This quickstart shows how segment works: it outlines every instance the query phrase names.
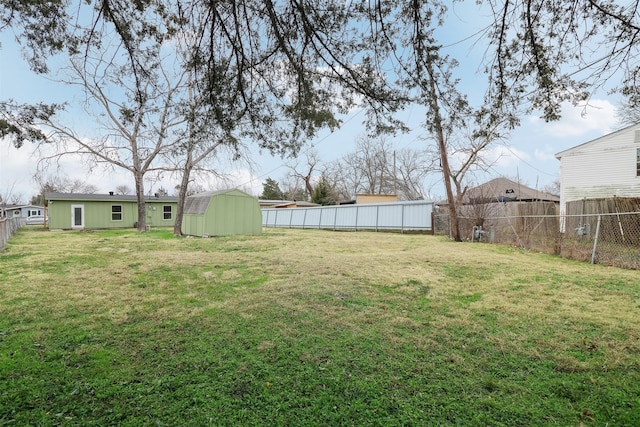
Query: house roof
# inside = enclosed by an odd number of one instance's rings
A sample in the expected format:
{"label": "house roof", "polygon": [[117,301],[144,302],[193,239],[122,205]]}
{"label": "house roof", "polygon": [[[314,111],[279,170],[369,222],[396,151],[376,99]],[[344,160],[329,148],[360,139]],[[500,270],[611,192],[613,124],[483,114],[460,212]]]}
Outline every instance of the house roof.
{"label": "house roof", "polygon": [[[80,193],[59,193],[49,192],[45,194],[45,200],[74,200],[97,201],[120,201],[137,202],[137,196],[135,195],[86,194]],[[157,197],[153,196],[145,196],[145,201],[152,202],[178,202],[178,197],[174,196],[161,196]]]}
{"label": "house roof", "polygon": [[289,201],[270,207],[279,208],[285,208],[292,207],[303,208],[320,206],[319,204],[305,201]]}
{"label": "house roof", "polygon": [[44,207],[40,205],[36,205],[28,204],[27,205],[21,204],[20,205],[14,204],[6,204],[0,203],[0,209],[6,209],[8,210],[12,209],[33,208],[42,208]]}
{"label": "house roof", "polygon": [[260,207],[274,207],[274,206],[286,203],[290,203],[292,201],[287,200],[283,200],[265,199],[258,199]]}
{"label": "house roof", "polygon": [[513,201],[544,201],[559,202],[560,198],[558,196],[538,190],[505,178],[496,178],[478,186],[467,190],[463,199],[463,204],[482,203]]}
{"label": "house roof", "polygon": [[627,132],[633,129],[640,130],[640,123],[634,124],[591,140],[557,153],[556,152],[555,156],[559,161],[562,157],[575,151],[578,151],[588,146],[600,143],[603,139],[608,138],[615,135]]}

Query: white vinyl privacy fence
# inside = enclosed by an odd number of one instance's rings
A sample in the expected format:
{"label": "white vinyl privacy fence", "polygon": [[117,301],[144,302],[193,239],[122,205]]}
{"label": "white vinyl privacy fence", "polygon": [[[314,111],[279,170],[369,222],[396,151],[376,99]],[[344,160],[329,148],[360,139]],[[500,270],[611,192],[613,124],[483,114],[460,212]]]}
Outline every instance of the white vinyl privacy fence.
{"label": "white vinyl privacy fence", "polygon": [[421,200],[401,202],[373,204],[326,206],[307,208],[268,208],[262,209],[262,223],[264,227],[307,228],[313,228],[339,230],[367,230],[432,231],[432,215],[434,203],[430,201]]}

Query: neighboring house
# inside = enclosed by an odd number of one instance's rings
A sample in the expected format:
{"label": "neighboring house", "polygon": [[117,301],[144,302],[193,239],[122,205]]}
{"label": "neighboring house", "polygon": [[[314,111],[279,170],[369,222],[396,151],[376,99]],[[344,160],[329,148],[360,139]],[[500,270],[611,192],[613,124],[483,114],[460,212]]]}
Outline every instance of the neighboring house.
{"label": "neighboring house", "polygon": [[[45,199],[48,207],[49,223],[49,229],[84,229],[135,228],[138,222],[137,199],[136,195],[90,194],[60,193],[45,193]],[[178,198],[170,196],[145,196],[147,218],[145,223],[149,226],[172,227],[175,223]]]}
{"label": "neighboring house", "polygon": [[32,216],[43,216],[45,213],[45,209],[43,206],[33,205],[0,205],[0,218],[18,218],[16,217],[24,218],[28,218]]}
{"label": "neighboring house", "polygon": [[565,212],[565,207],[568,202],[584,199],[603,199],[617,197],[640,197],[640,123],[619,130],[556,154],[556,158],[560,161],[561,212]]}
{"label": "neighboring house", "polygon": [[260,234],[262,230],[262,216],[258,199],[242,191],[234,189],[214,192],[206,192],[187,197],[184,210],[182,224],[182,234],[203,237],[243,234]]}
{"label": "neighboring house", "polygon": [[[398,197],[394,194],[357,194],[355,199],[340,201],[336,204],[340,205],[363,204],[393,203],[398,202]],[[299,201],[295,200],[291,201],[283,200],[266,200],[260,199],[259,202],[261,208],[308,208],[321,206],[318,204],[306,201]]]}
{"label": "neighboring house", "polygon": [[[538,190],[506,178],[495,178],[485,183],[466,190],[457,207],[459,234],[472,240],[486,238],[490,241],[495,241],[496,237],[511,235],[512,231],[517,229],[521,233],[528,230],[526,220],[521,222],[522,218],[532,217],[547,218],[542,226],[540,222],[531,226],[557,230],[558,224],[555,218],[560,199],[557,195]],[[437,204],[439,209],[434,219],[434,231],[439,234],[450,234],[450,227],[448,203],[446,200]]]}
{"label": "neighboring house", "polygon": [[293,201],[283,202],[283,203],[270,207],[277,208],[305,208],[321,206],[319,204],[305,201],[297,201]]}
{"label": "neighboring house", "polygon": [[321,206],[318,204],[305,201],[292,200],[294,201],[284,200],[278,200],[258,199],[259,204],[260,208],[305,208],[310,207]]}
{"label": "neighboring house", "polygon": [[558,203],[560,199],[558,196],[529,187],[506,178],[495,178],[485,183],[467,190],[464,195],[462,201],[464,205],[485,203],[508,202],[534,202],[541,201]]}
{"label": "neighboring house", "polygon": [[397,195],[393,194],[357,194],[355,203],[358,204],[386,203],[392,203],[398,201]]}
{"label": "neighboring house", "polygon": [[262,199],[258,199],[259,204],[260,208],[272,208],[283,204],[292,203],[292,201],[286,200],[280,200]]}

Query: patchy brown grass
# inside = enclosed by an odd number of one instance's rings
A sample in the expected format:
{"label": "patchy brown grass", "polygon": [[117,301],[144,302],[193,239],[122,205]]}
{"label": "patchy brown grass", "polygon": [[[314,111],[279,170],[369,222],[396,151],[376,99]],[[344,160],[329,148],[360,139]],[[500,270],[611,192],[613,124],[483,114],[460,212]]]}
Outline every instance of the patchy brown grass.
{"label": "patchy brown grass", "polygon": [[[324,381],[306,371],[311,364],[338,377],[366,372],[357,387],[383,400],[412,402],[413,395],[443,393],[439,399],[450,399],[449,410],[430,408],[437,420],[447,423],[447,413],[463,411],[465,423],[514,424],[514,392],[531,407],[520,414],[526,425],[546,411],[565,411],[560,419],[570,423],[611,420],[604,407],[621,398],[618,418],[634,408],[635,387],[625,384],[623,392],[600,396],[601,403],[582,395],[585,377],[597,384],[621,381],[640,368],[640,272],[580,263],[502,246],[451,242],[441,237],[384,233],[268,229],[262,235],[215,238],[173,238],[167,229],[141,234],[128,231],[78,232],[45,232],[27,229],[20,231],[0,255],[0,305],[4,318],[0,331],[16,338],[15,348],[55,348],[59,338],[81,333],[93,337],[76,357],[105,354],[143,375],[149,362],[159,370],[155,375],[196,375],[188,360],[200,367],[208,353],[200,345],[222,352],[248,353],[244,358],[227,353],[223,362],[239,379],[228,387],[231,400],[255,392],[256,363],[271,394],[277,384]],[[407,404],[404,421],[424,419],[424,398]],[[308,415],[308,424],[332,424],[326,415]],[[477,418],[477,413],[490,414],[487,405],[499,408],[500,417]],[[30,418],[14,407],[23,417],[4,418],[37,423],[38,418]],[[560,401],[549,400],[549,388],[557,389]],[[296,392],[279,398],[295,401]],[[218,393],[202,384],[208,395]],[[588,406],[589,420],[580,415]],[[162,398],[155,409],[163,412]],[[69,344],[60,344],[63,355]],[[365,418],[349,418],[356,424]],[[460,397],[460,388],[470,394]],[[129,400],[116,401],[126,407]]]}

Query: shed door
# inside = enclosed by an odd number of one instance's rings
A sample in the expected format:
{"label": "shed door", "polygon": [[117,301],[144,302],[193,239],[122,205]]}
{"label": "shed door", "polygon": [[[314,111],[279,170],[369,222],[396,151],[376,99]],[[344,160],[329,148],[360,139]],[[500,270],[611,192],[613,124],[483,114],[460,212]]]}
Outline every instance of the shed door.
{"label": "shed door", "polygon": [[71,213],[72,221],[71,228],[84,228],[84,205],[71,205]]}

